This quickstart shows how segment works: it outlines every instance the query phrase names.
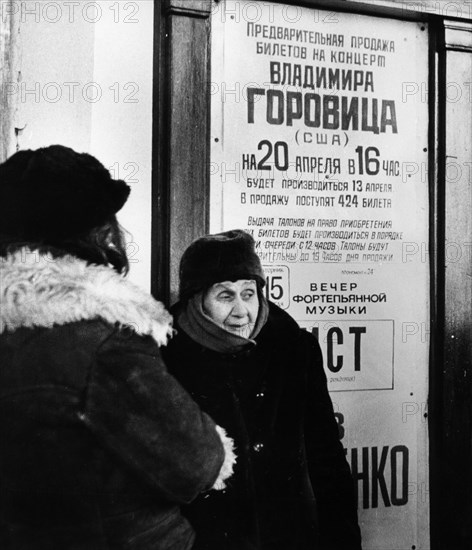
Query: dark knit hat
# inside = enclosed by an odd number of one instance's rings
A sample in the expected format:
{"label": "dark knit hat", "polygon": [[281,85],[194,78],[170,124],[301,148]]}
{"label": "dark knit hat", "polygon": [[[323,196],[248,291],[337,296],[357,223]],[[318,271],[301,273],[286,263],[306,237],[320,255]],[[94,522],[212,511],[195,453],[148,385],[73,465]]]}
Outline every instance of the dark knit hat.
{"label": "dark knit hat", "polygon": [[180,262],[180,300],[185,301],[198,292],[205,290],[217,282],[226,281],[235,281],[241,279],[254,279],[261,288],[265,285],[265,276],[258,256],[255,251],[255,243],[251,235],[241,230],[233,230],[222,233],[204,236],[194,241],[185,251]]}
{"label": "dark knit hat", "polygon": [[108,170],[94,157],[85,153],[78,153],[71,149],[60,145],[53,145],[43,149],[18,151],[0,166],[0,234],[27,239],[39,239],[51,236],[55,238],[69,238],[79,235],[103,224],[121,209],[128,197],[131,188],[123,181],[112,179]]}

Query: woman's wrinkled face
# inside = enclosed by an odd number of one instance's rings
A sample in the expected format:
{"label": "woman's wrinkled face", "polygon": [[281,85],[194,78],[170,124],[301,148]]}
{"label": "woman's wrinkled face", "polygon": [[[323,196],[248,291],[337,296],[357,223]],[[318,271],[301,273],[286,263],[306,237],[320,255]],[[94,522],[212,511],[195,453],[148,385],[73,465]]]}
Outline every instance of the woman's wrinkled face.
{"label": "woman's wrinkled face", "polygon": [[216,323],[230,332],[244,337],[249,338],[255,326],[259,308],[259,302],[256,283],[254,280],[238,280],[234,282],[226,281],[217,283],[211,286],[204,295],[203,300],[203,308],[206,314]]}

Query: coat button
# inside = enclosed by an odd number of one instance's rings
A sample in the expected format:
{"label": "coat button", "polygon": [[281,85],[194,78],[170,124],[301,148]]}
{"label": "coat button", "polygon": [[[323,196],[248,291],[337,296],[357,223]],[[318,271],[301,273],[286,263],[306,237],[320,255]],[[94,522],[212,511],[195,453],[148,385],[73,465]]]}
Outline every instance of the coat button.
{"label": "coat button", "polygon": [[264,445],[265,444],[258,442],[260,443],[255,443],[253,446],[253,448],[255,452],[259,452],[263,449]]}

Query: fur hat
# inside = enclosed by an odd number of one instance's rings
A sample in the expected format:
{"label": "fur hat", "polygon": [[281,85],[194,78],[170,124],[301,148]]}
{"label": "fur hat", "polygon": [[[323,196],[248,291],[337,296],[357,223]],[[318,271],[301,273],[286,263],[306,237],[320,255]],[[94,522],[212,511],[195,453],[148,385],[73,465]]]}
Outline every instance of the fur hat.
{"label": "fur hat", "polygon": [[0,166],[0,232],[10,237],[26,239],[42,239],[52,236],[56,238],[69,238],[79,235],[103,224],[121,209],[128,197],[130,190],[129,186],[122,180],[113,180],[108,170],[94,157],[85,153],[78,153],[71,149],[60,145],[54,145],[36,150],[18,151]]}
{"label": "fur hat", "polygon": [[223,281],[235,281],[241,279],[254,279],[261,288],[265,285],[265,276],[258,256],[255,251],[254,240],[251,235],[241,230],[233,230],[222,233],[204,236],[194,241],[185,251],[180,262],[180,300],[185,301],[198,292],[205,290],[215,283]]}

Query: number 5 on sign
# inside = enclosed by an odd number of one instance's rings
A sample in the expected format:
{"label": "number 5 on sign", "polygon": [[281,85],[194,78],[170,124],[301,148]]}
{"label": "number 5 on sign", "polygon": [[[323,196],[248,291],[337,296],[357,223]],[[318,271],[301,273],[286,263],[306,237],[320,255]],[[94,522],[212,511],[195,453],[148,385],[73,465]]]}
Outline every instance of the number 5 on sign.
{"label": "number 5 on sign", "polygon": [[266,284],[265,288],[266,298],[285,310],[289,307],[290,295],[289,281],[290,277],[289,270],[287,266],[264,266],[264,270],[266,277]]}

